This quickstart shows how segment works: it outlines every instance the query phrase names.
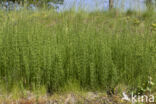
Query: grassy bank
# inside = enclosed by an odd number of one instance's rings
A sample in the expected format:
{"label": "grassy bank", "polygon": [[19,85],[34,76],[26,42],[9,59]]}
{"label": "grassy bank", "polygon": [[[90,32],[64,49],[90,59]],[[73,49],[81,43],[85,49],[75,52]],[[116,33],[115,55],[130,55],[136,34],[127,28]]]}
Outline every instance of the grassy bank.
{"label": "grassy bank", "polygon": [[41,10],[40,12],[20,11],[1,12],[0,21],[0,57],[0,89],[3,91],[13,91],[15,87],[21,91],[25,89],[32,90],[43,88],[47,91],[52,93],[56,91],[71,90],[98,90],[107,91],[121,85],[127,86],[129,90],[134,90],[141,86],[142,87],[147,87],[148,77],[153,77],[152,81],[156,83],[156,31],[155,22],[156,14],[150,12],[140,13],[126,12],[128,13],[112,12],[99,12],[99,11],[90,13],[69,11],[70,12],[57,13],[53,11]]}

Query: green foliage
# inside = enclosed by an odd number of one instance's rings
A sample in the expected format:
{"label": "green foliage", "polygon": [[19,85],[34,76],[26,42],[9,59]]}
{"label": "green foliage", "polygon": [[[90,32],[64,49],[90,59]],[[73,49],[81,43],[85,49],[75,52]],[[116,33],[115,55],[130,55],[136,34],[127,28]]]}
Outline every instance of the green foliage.
{"label": "green foliage", "polygon": [[[102,12],[87,13],[82,11],[77,13],[73,11],[58,13],[51,11],[41,11],[40,12],[20,11],[11,11],[7,13],[1,12],[2,16],[0,18],[1,23],[0,32],[0,80],[6,89],[10,89],[16,85],[17,85],[22,89],[27,89],[31,90],[38,89],[44,86],[47,91],[52,93],[61,89],[65,86],[65,90],[70,89],[100,89],[105,90],[109,88],[114,88],[118,85],[123,83],[132,88],[139,86],[144,82],[146,82],[149,75],[154,79],[156,78],[156,35],[156,31],[152,30],[151,24],[154,23],[155,14],[148,20],[142,20],[143,15],[130,13],[129,18],[127,18],[126,14],[119,14],[118,16],[112,17],[112,13]],[[136,25],[134,23],[137,19],[140,23]],[[72,86],[71,79],[75,80]]]}

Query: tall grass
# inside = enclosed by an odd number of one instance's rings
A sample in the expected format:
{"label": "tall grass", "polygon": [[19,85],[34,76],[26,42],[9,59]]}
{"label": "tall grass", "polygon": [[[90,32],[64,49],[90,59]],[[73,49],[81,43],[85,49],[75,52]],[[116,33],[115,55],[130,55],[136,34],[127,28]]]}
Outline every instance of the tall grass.
{"label": "tall grass", "polygon": [[15,84],[20,88],[28,89],[30,90],[44,86],[46,87],[47,91],[52,92],[60,90],[63,86],[67,86],[68,83],[77,83],[81,88],[91,90],[98,90],[96,89],[106,90],[110,88],[114,88],[120,84],[124,84],[131,88],[141,85],[147,81],[149,75],[154,79],[156,78],[156,32],[151,24],[155,22],[156,15],[153,12],[149,17],[146,13],[138,14],[132,13],[130,14],[114,12],[98,12],[87,13],[82,11],[78,12],[71,11],[67,12],[57,13],[53,11],[43,10],[39,12],[21,11],[15,11],[5,12],[1,11],[1,15],[0,19],[1,23],[0,32],[0,82],[7,90],[11,90]]}

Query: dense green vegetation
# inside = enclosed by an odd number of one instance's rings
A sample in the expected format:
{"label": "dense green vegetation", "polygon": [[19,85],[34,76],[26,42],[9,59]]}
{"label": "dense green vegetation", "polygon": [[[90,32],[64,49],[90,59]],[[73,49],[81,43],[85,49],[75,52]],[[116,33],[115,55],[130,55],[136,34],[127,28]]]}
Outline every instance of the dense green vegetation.
{"label": "dense green vegetation", "polygon": [[[59,91],[65,87],[70,89],[72,86],[77,86],[82,89],[89,90],[103,90],[105,91],[116,87],[121,84],[127,86],[131,89],[142,85],[148,81],[148,77],[151,76],[155,83],[156,75],[156,31],[155,22],[156,14],[151,12],[137,13],[129,11],[126,13],[121,13],[117,11],[113,12],[98,12],[87,13],[82,11],[76,12],[72,11],[59,13],[52,11],[42,10],[39,12],[31,12],[26,10],[24,11],[20,11],[0,12],[0,62],[0,89],[4,88],[6,90],[11,91],[15,86],[22,90],[23,89],[33,90],[44,86],[48,92]],[[67,87],[69,84],[71,87]]]}

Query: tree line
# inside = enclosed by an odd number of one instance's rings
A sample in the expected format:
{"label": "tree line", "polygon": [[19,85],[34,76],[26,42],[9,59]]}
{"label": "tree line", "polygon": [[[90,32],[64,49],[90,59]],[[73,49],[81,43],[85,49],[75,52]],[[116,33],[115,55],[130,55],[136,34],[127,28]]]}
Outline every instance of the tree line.
{"label": "tree line", "polygon": [[[152,8],[155,2],[155,6],[156,4],[156,0],[145,0],[146,6],[148,9]],[[112,9],[113,8],[114,0],[109,0],[109,8]]]}
{"label": "tree line", "polygon": [[44,3],[51,2],[58,4],[63,4],[64,0],[0,0],[0,2],[5,1],[10,1],[24,4],[24,2],[33,3],[37,3],[35,4],[41,3],[39,4],[43,3],[42,4]]}
{"label": "tree line", "polygon": [[[56,4],[63,4],[64,2],[64,0],[0,0],[1,2],[4,1],[9,1],[16,2],[24,4],[24,2],[32,3],[37,4],[41,4],[49,2],[52,2]],[[156,6],[156,0],[145,0],[145,1],[147,8],[149,8],[153,7],[154,4],[152,3],[155,3]],[[110,10],[114,7],[113,6],[115,0],[109,0],[109,8]],[[155,2],[153,2],[153,1],[154,1]]]}

